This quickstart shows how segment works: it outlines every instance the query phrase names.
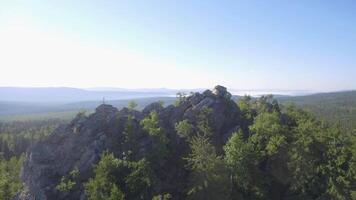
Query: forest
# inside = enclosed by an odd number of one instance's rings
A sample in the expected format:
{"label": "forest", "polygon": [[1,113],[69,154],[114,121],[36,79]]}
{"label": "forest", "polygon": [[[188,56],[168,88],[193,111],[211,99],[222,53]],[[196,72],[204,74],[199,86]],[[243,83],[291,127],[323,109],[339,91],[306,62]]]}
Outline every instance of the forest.
{"label": "forest", "polygon": [[[243,97],[234,102],[230,100],[231,96],[227,95],[221,100],[228,109],[223,114],[239,125],[225,135],[218,134],[216,119],[220,114],[213,111],[213,106],[204,106],[197,110],[192,118],[186,117],[175,121],[173,133],[168,129],[162,116],[163,103],[154,104],[157,108],[145,114],[141,120],[137,116],[136,103],[132,102],[128,105],[124,121],[117,121],[124,128],[121,134],[115,142],[117,150],[107,149],[102,152],[98,161],[93,167],[89,177],[84,179],[79,168],[74,168],[60,178],[55,188],[58,199],[70,199],[77,190],[83,191],[85,198],[91,200],[148,199],[160,200],[177,199],[217,200],[230,199],[248,200],[281,199],[293,200],[304,199],[336,199],[341,200],[356,199],[356,136],[353,128],[343,127],[338,123],[321,120],[311,113],[292,104],[281,104],[271,96],[263,96],[259,98]],[[33,144],[45,139],[61,124],[68,124],[63,120],[41,120],[43,121],[9,122],[0,124],[0,148],[1,152],[0,175],[0,199],[6,200],[11,199],[22,189],[23,185],[19,177],[21,166],[25,158],[26,150]],[[194,93],[190,96],[180,96],[172,107],[183,107],[187,101],[194,101]],[[84,121],[91,117],[80,112],[73,121]],[[143,147],[139,141],[147,141],[150,145]]]}
{"label": "forest", "polygon": [[0,179],[0,200],[356,200],[356,0],[332,1],[244,0],[196,0],[192,1],[142,0],[75,1],[71,0],[0,0]]}
{"label": "forest", "polygon": [[285,97],[279,97],[278,101],[283,104],[292,103],[301,108],[308,110],[319,118],[326,120],[333,123],[338,123],[347,130],[356,129],[356,91],[344,91],[340,92],[321,93],[310,95],[303,96]]}
{"label": "forest", "polygon": [[22,164],[27,148],[32,144],[38,141],[46,138],[59,124],[64,123],[64,120],[48,119],[49,120],[33,121],[22,121],[4,122],[0,122],[0,199],[4,200],[11,199],[19,190],[23,186],[19,176]]}

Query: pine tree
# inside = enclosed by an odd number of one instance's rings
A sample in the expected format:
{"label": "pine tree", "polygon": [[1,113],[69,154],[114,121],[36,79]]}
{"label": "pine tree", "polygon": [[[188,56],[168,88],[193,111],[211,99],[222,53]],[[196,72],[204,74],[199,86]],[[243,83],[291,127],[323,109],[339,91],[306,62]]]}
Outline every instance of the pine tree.
{"label": "pine tree", "polygon": [[222,158],[216,154],[215,148],[211,145],[207,137],[199,135],[192,138],[190,144],[192,151],[190,155],[186,159],[188,163],[188,167],[191,171],[190,182],[190,186],[187,194],[191,199],[204,200],[225,199],[229,199],[229,195],[230,183],[228,171]]}

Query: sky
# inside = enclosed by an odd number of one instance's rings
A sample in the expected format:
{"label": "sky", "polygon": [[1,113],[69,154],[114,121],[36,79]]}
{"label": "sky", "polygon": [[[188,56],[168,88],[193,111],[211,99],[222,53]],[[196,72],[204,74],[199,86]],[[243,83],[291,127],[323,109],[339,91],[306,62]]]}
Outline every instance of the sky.
{"label": "sky", "polygon": [[211,88],[218,84],[235,89],[255,89],[306,90],[321,91],[356,90],[356,1],[309,0],[287,1],[238,1],[182,0],[178,1],[156,0],[89,0],[83,1],[61,0],[0,0],[0,86],[43,87],[77,87],[81,88],[100,87],[143,88]]}

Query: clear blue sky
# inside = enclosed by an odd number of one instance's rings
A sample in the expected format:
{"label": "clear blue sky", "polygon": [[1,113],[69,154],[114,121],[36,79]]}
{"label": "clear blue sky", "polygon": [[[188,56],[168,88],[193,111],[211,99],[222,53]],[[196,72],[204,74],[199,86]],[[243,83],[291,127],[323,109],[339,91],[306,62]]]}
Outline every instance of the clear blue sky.
{"label": "clear blue sky", "polygon": [[216,83],[235,89],[287,89],[316,90],[323,91],[356,89],[356,1],[319,1],[315,0],[301,1],[196,1],[192,0],[168,1],[145,0],[69,1],[1,0],[0,5],[0,43],[0,52],[4,57],[0,61],[0,67],[4,78],[0,79],[0,86],[62,86],[85,87],[124,87],[131,88],[158,87],[181,88],[213,87]]}

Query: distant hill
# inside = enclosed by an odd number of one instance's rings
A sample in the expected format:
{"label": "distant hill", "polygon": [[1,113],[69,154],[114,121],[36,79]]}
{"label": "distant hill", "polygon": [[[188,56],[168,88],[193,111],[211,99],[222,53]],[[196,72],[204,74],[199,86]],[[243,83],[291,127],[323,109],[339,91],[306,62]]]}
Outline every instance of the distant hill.
{"label": "distant hill", "polygon": [[[117,95],[121,98],[128,97],[123,99],[113,100],[108,99],[106,102],[118,108],[121,108],[128,105],[130,100],[134,100],[138,105],[137,110],[141,109],[150,103],[157,101],[163,101],[165,105],[173,104],[176,99],[171,90],[171,94],[165,93],[167,95],[157,96],[160,93],[138,92],[132,92],[134,93],[118,91],[118,93],[112,92],[107,93],[95,92],[92,94],[90,93],[94,91],[79,90],[81,94],[89,94],[91,95],[81,97],[76,93],[77,89],[53,89],[45,90],[45,89],[34,92],[37,94],[30,98],[30,100],[39,99],[41,91],[47,91],[46,95],[50,96],[45,98],[53,100],[50,102],[25,102],[27,103],[16,101],[0,101],[0,120],[29,119],[33,119],[51,117],[61,118],[66,117],[71,117],[80,110],[93,111],[96,107],[102,103],[102,97],[99,96],[105,94],[113,94],[112,99]],[[318,117],[334,122],[340,122],[346,128],[356,128],[356,91],[342,91],[344,92],[321,93],[302,96],[291,96],[275,95],[275,97],[280,103],[285,105],[290,102],[301,108],[307,109],[313,113]],[[90,97],[95,98],[95,100],[90,100],[66,102],[64,103],[54,102],[54,99],[60,94],[50,95],[55,91],[65,91],[66,95],[73,93],[74,97],[62,97],[59,99],[68,101],[70,98],[77,99],[84,99]],[[24,97],[17,100],[27,100],[29,99]],[[236,100],[239,96],[232,97]],[[128,98],[131,94],[134,98]],[[0,94],[0,99],[3,98]],[[23,96],[26,94],[20,94]]]}
{"label": "distant hill", "polygon": [[39,103],[34,103],[10,101],[0,101],[0,116],[3,115],[25,114],[39,113],[48,112],[52,110],[54,111],[55,109],[58,105],[57,104]]}
{"label": "distant hill", "polygon": [[[90,112],[102,103],[102,101],[79,101],[81,102],[65,103],[50,103],[34,103],[12,102],[0,102],[0,120],[9,119],[22,119],[37,118],[56,117],[60,116],[60,118],[70,116],[71,116],[81,110],[86,110]],[[113,100],[109,100],[105,102],[119,108],[127,106],[130,101],[135,101],[138,105],[136,109],[140,110],[150,103],[158,101],[163,101],[165,105],[169,105],[173,103],[176,99],[176,97],[149,97],[145,98],[131,99]]]}
{"label": "distant hill", "polygon": [[[146,98],[127,99],[119,100],[112,100],[105,102],[107,103],[114,106],[118,108],[122,108],[128,105],[130,101],[134,101],[138,104],[137,105],[136,109],[140,110],[147,106],[149,104],[154,102],[161,101],[165,104],[163,105],[168,105],[173,104],[176,99],[176,97],[148,97]],[[93,110],[103,102],[97,101],[85,101],[83,102],[78,102],[61,105],[61,109],[64,110],[82,109],[87,110]]]}
{"label": "distant hill", "polygon": [[286,97],[277,97],[278,100],[283,104],[290,102],[294,103],[296,106],[304,108],[310,111],[319,117],[333,122],[338,121],[347,128],[356,128],[356,91],[342,91],[344,92],[322,93],[304,96]]}
{"label": "distant hill", "polygon": [[30,88],[8,87],[0,87],[0,101],[13,102],[21,102],[42,103],[51,104],[66,103],[86,101],[100,101],[104,98],[107,100],[112,100],[127,99],[140,98],[151,97],[174,96],[179,90],[172,90],[165,89],[156,90],[158,89],[146,90],[128,90],[124,89],[116,90],[102,90],[100,89],[96,90],[92,89],[88,90],[82,89],[61,87],[59,88]]}
{"label": "distant hill", "polygon": [[[17,87],[0,87],[0,102],[20,102],[35,103],[58,104],[88,101],[102,101],[104,97],[107,100],[111,100],[134,99],[152,97],[170,97],[174,96],[179,92],[183,92],[187,94],[191,92],[201,92],[205,90],[204,88],[188,89],[169,89],[165,88],[137,89],[109,88],[90,88],[82,89],[67,87]],[[310,91],[280,90],[232,90],[232,95],[240,95],[249,94],[253,96],[259,96],[265,94],[288,95],[293,95],[310,94]]]}

